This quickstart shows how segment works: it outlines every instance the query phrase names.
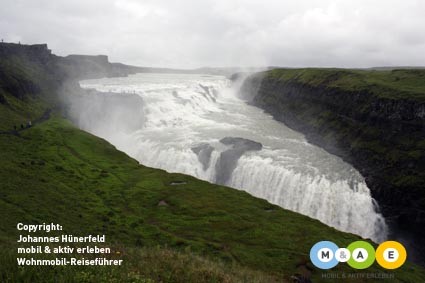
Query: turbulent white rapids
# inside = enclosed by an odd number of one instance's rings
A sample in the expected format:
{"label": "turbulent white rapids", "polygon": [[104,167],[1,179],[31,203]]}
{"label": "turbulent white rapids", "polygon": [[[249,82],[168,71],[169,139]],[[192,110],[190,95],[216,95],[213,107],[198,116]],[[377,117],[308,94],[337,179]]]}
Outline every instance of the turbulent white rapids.
{"label": "turbulent white rapids", "polygon": [[[220,76],[170,74],[139,74],[124,78],[113,78],[81,81],[81,86],[105,92],[122,93],[138,95],[144,100],[138,115],[143,115],[143,122],[139,129],[130,132],[118,130],[130,122],[122,119],[112,119],[107,126],[99,127],[99,123],[86,123],[97,118],[87,116],[96,115],[97,111],[86,111],[83,119],[79,119],[80,127],[104,138],[145,165],[164,169],[171,172],[186,173],[208,181],[222,183],[232,187],[244,190],[255,196],[266,199],[270,202],[317,219],[340,230],[354,233],[378,242],[386,239],[387,229],[384,219],[379,213],[362,176],[351,166],[340,159],[307,142],[303,136],[278,122],[258,108],[249,105],[235,95],[229,81]],[[244,144],[247,140],[262,144],[262,148],[253,149],[244,147],[238,148],[238,142],[227,144],[219,141],[226,137],[244,138],[239,143]]]}

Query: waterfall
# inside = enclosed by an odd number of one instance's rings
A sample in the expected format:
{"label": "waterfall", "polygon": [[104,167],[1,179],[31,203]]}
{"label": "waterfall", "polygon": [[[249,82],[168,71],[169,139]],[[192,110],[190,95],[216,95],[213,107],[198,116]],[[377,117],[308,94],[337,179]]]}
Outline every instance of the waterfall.
{"label": "waterfall", "polygon": [[[81,127],[90,132],[99,134],[116,146],[145,165],[173,172],[185,173],[207,181],[219,183],[244,191],[287,209],[298,212],[319,220],[342,231],[351,232],[378,242],[383,241],[387,235],[387,227],[383,218],[380,214],[363,178],[354,168],[340,159],[307,142],[303,136],[274,120],[271,116],[239,99],[226,78],[220,76],[169,74],[138,74],[125,78],[112,78],[82,81],[82,87],[110,93],[132,93],[142,98],[143,104],[134,117],[140,120],[140,113],[144,113],[143,124],[129,132],[125,125],[131,122],[131,114],[122,115],[114,114],[118,117],[126,117],[120,122],[127,131],[119,131],[116,125],[108,133],[103,125],[101,133],[96,127],[99,123],[80,123]],[[79,104],[79,111],[86,117],[90,112],[90,104]],[[109,106],[105,111],[112,111]]]}

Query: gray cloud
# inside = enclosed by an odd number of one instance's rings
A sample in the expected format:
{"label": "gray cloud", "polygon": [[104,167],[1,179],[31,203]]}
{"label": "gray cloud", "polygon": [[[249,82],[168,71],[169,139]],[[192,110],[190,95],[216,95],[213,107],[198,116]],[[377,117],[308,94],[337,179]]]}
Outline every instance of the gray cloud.
{"label": "gray cloud", "polygon": [[323,0],[319,1],[311,0],[286,1],[282,0],[202,0],[167,1],[163,0],[76,0],[72,1],[22,0],[0,0],[0,36],[6,41],[20,41],[24,43],[36,43],[47,42],[56,54],[65,55],[73,53],[86,54],[108,54],[111,60],[144,66],[192,67],[209,66],[258,66],[262,65],[362,67],[384,65],[425,65],[425,16],[425,0]]}

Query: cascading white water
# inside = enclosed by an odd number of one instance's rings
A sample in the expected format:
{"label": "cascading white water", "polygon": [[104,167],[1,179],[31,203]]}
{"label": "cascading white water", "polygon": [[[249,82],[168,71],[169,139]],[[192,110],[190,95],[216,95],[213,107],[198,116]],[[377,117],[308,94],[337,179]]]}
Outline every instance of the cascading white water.
{"label": "cascading white water", "polygon": [[[86,123],[80,119],[80,127],[103,137],[123,151],[148,166],[161,168],[171,172],[185,173],[212,182],[221,182],[231,187],[238,188],[283,207],[315,218],[340,230],[354,233],[379,242],[386,238],[387,228],[383,217],[379,214],[363,178],[353,167],[321,149],[308,143],[302,135],[290,129],[259,109],[249,105],[235,96],[229,81],[220,76],[169,74],[139,74],[124,78],[113,78],[82,81],[80,86],[106,92],[123,93],[133,93],[143,98],[143,126],[133,132],[117,131],[131,121],[115,120],[111,122],[111,131],[96,128],[99,123]],[[226,137],[235,137],[243,139],[231,140],[234,145],[219,141]],[[78,109],[86,116],[91,114],[89,109]],[[257,146],[260,142],[263,147],[254,149],[248,147]],[[229,168],[230,178],[222,168]]]}

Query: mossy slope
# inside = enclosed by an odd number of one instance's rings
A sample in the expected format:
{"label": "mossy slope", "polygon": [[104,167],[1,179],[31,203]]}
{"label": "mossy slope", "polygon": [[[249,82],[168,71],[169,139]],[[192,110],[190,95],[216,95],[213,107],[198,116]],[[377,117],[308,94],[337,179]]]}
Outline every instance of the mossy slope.
{"label": "mossy slope", "polygon": [[[255,198],[242,191],[215,185],[182,174],[170,174],[163,171],[142,166],[103,140],[75,128],[68,122],[60,118],[54,118],[25,131],[19,135],[0,135],[0,143],[2,147],[0,168],[2,184],[0,194],[0,213],[5,216],[0,223],[0,238],[2,248],[9,256],[2,256],[2,261],[16,261],[15,257],[9,255],[17,236],[16,223],[59,223],[64,226],[65,232],[76,235],[97,234],[106,234],[109,243],[119,251],[134,250],[127,259],[131,270],[144,278],[156,279],[151,271],[138,265],[149,265],[149,262],[137,263],[137,250],[158,246],[182,252],[183,256],[190,251],[214,262],[220,261],[229,266],[236,264],[264,278],[286,279],[298,270],[297,266],[311,266],[308,262],[308,251],[314,243],[321,240],[330,240],[344,247],[359,237],[340,232],[308,217],[282,209],[263,200]],[[422,270],[407,264],[396,272],[396,282],[416,282],[425,276]],[[41,281],[45,268],[25,268],[14,274],[2,269],[3,278],[35,278]],[[89,277],[105,270],[92,268],[81,268],[79,272],[87,272]],[[313,272],[314,282],[327,282],[321,279],[321,271],[317,270]],[[353,271],[343,263],[332,271]],[[182,275],[169,282],[184,282]],[[367,271],[383,271],[376,266]],[[2,266],[11,266],[11,262],[3,262]],[[186,183],[178,185],[171,185],[177,181]],[[55,273],[65,269],[57,267]],[[158,205],[162,200],[166,205]],[[196,273],[196,269],[187,271]],[[158,268],[158,273],[165,272]],[[205,281],[215,281],[211,278]]]}
{"label": "mossy slope", "polygon": [[354,91],[367,91],[381,97],[396,99],[411,99],[420,102],[425,102],[425,69],[406,69],[384,70],[369,70],[339,69],[308,68],[304,69],[277,69],[266,72],[268,76],[284,81],[294,81],[307,84],[313,86],[325,86],[329,88],[337,88],[343,91],[353,92]]}

